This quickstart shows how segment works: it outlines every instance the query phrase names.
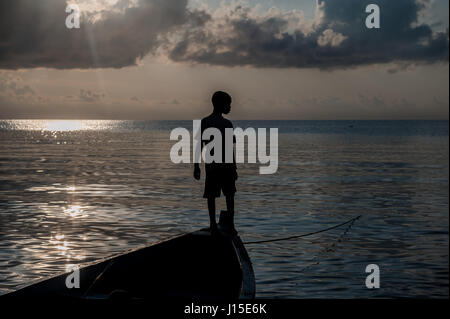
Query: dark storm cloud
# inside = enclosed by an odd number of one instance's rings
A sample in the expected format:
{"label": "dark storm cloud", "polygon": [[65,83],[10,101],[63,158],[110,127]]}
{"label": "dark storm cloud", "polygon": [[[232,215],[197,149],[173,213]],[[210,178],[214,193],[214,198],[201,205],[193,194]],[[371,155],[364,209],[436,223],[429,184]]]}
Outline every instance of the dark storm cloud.
{"label": "dark storm cloud", "polygon": [[435,33],[427,24],[418,24],[419,16],[430,0],[376,0],[381,9],[381,29],[366,29],[365,24],[365,7],[373,1],[359,0],[318,0],[318,20],[313,24],[295,22],[295,16],[277,12],[263,15],[255,13],[244,7],[238,6],[221,15],[187,9],[187,0],[139,0],[137,7],[127,7],[127,0],[121,0],[118,5],[119,11],[103,12],[101,20],[94,23],[84,19],[81,30],[65,28],[65,2],[61,0],[1,0],[0,5],[0,69],[12,69],[41,67],[62,68],[88,68],[109,67],[118,68],[136,64],[137,60],[158,50],[174,61],[229,66],[278,67],[314,67],[326,69],[351,67],[360,65],[395,62],[406,64],[448,62],[449,33]]}
{"label": "dark storm cloud", "polygon": [[448,61],[449,43],[448,33],[434,33],[427,24],[418,24],[419,15],[425,8],[429,0],[379,0],[375,1],[381,7],[381,29],[367,29],[364,22],[368,14],[365,11],[366,6],[374,1],[350,0],[318,0],[320,19],[310,31],[300,26],[293,30],[289,30],[290,18],[280,13],[278,15],[258,16],[253,14],[246,8],[238,7],[226,15],[221,22],[227,28],[218,28],[217,32],[210,32],[212,23],[208,26],[185,32],[183,40],[176,43],[170,53],[171,60],[231,66],[246,65],[257,67],[299,67],[338,68],[379,63],[396,62],[419,63],[431,63],[439,61]]}
{"label": "dark storm cloud", "polygon": [[61,69],[72,68],[112,67],[118,68],[135,64],[137,59],[146,55],[158,46],[158,36],[165,33],[174,27],[185,23],[189,15],[186,10],[187,0],[140,0],[137,7],[125,7],[125,1],[119,2],[123,12],[102,12],[102,19],[94,23],[82,18],[80,29],[66,29],[65,22],[67,15],[65,11],[66,3],[62,0],[0,0],[0,68],[7,69],[46,67]]}

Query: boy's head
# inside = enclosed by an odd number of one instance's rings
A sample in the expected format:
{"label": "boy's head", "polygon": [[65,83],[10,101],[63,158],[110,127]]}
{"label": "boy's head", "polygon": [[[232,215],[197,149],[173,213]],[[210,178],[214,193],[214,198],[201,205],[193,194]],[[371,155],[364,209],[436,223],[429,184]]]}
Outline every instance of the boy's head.
{"label": "boy's head", "polygon": [[214,109],[215,110],[221,112],[219,113],[227,114],[230,112],[231,108],[231,104],[232,100],[230,95],[225,92],[221,91],[218,91],[213,94],[212,98],[212,102]]}

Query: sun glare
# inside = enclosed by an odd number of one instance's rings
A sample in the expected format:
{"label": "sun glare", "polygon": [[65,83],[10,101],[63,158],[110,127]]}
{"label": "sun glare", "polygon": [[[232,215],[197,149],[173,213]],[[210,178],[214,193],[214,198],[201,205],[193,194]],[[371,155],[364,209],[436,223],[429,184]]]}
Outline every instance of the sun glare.
{"label": "sun glare", "polygon": [[44,131],[74,131],[79,130],[83,128],[83,122],[79,120],[52,120],[47,122],[43,128]]}
{"label": "sun glare", "polygon": [[68,214],[70,217],[75,218],[79,218],[86,217],[87,215],[84,211],[81,205],[70,205],[70,206],[64,209],[64,213]]}

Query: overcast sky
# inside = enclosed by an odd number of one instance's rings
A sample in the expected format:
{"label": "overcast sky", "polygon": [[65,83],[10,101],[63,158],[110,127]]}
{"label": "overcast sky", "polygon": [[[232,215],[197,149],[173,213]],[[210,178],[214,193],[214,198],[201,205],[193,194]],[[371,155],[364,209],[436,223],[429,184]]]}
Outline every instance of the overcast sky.
{"label": "overcast sky", "polygon": [[[448,119],[449,105],[449,33],[448,0],[260,0],[235,1],[203,0],[76,0],[82,10],[81,29],[66,29],[65,0],[0,0],[0,118],[78,118],[109,119],[184,119],[199,118],[210,112],[210,96],[216,90],[225,90],[233,96],[231,119]],[[372,2],[378,4],[381,11],[381,29],[367,29],[365,25],[365,7]]]}

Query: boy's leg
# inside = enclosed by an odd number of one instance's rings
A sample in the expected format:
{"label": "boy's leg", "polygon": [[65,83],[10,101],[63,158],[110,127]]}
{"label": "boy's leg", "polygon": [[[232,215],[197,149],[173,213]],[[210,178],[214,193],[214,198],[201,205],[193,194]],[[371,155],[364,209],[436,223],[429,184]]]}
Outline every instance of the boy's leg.
{"label": "boy's leg", "polygon": [[211,230],[216,229],[217,229],[217,224],[215,216],[215,197],[208,197],[207,202],[208,200],[208,208],[210,220],[210,226]]}
{"label": "boy's leg", "polygon": [[232,229],[234,229],[234,195],[229,195],[231,196],[226,196],[226,201],[227,211],[230,215],[230,221]]}

